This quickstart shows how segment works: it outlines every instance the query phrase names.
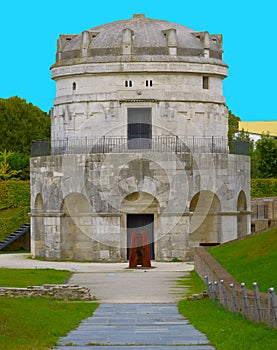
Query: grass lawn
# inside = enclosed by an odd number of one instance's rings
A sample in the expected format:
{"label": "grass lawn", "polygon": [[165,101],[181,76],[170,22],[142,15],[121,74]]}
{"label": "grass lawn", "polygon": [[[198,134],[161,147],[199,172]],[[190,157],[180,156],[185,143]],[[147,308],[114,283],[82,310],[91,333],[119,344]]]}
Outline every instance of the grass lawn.
{"label": "grass lawn", "polygon": [[251,236],[243,240],[235,242],[231,242],[220,246],[209,248],[207,249],[234,277],[238,282],[245,282],[248,289],[252,289],[252,283],[257,281],[260,291],[268,292],[268,288],[273,287],[277,290],[277,228],[266,232]]}
{"label": "grass lawn", "polygon": [[[75,328],[84,319],[92,315],[98,304],[89,302],[64,301],[58,300],[38,298],[8,298],[0,297],[0,350],[44,350],[49,349],[55,345],[60,337],[65,335],[71,330]],[[8,269],[0,268],[0,286],[24,287],[32,285],[51,284],[60,284],[70,277],[72,272],[49,269]]]}
{"label": "grass lawn", "polygon": [[38,298],[22,299],[9,299],[0,297],[0,350],[47,350],[53,347],[57,342],[61,336],[65,336],[69,331],[75,328],[84,319],[92,315],[98,304],[87,302],[70,302]]}
{"label": "grass lawn", "polygon": [[71,275],[70,271],[63,270],[45,269],[12,269],[0,268],[0,287],[19,287],[36,286],[44,284],[63,284],[67,280],[68,280]]}
{"label": "grass lawn", "polygon": [[11,208],[7,209],[4,209],[0,210],[0,241],[4,240],[9,235],[16,230],[25,223],[29,223],[30,219],[28,214],[29,208]]}
{"label": "grass lawn", "polygon": [[[197,329],[205,334],[213,346],[218,350],[259,350],[263,349],[268,350],[275,350],[277,342],[277,329],[268,329],[266,324],[255,324],[254,322],[246,320],[242,320],[241,316],[233,315],[230,311],[218,310],[217,305],[213,305],[211,300],[207,299],[202,300],[192,301],[184,300],[180,301],[178,305],[180,313],[185,317],[189,319],[190,323],[194,325]],[[191,293],[198,293],[205,289],[205,284],[194,270],[191,274],[189,279],[184,279],[182,283],[190,286]]]}
{"label": "grass lawn", "polygon": [[0,219],[3,218],[10,218],[14,217],[18,215],[22,212],[22,209],[20,208],[11,208],[9,209],[4,209],[0,210]]}

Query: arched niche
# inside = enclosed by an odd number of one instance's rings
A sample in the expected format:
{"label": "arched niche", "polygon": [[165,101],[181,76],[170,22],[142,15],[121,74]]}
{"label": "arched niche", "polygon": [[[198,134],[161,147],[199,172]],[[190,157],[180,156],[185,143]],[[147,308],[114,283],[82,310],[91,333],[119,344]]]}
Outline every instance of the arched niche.
{"label": "arched niche", "polygon": [[92,251],[91,228],[90,205],[87,199],[84,195],[77,193],[72,193],[64,198],[61,209],[62,213],[61,222],[61,260],[92,260]]}
{"label": "arched niche", "polygon": [[221,206],[219,198],[212,192],[207,190],[203,190],[195,194],[190,203],[190,211],[191,215],[190,220],[190,241],[194,243],[193,245],[207,245],[220,243],[221,237],[221,218],[220,214],[221,210]]}
{"label": "arched niche", "polygon": [[32,212],[31,223],[31,251],[33,256],[41,258],[45,257],[45,242],[44,219],[44,205],[43,200],[41,194],[37,194]]}
{"label": "arched niche", "polygon": [[242,191],[240,191],[237,202],[237,209],[238,213],[237,218],[237,237],[240,238],[241,238],[247,235],[247,217],[246,213],[247,207],[247,202],[245,193]]}

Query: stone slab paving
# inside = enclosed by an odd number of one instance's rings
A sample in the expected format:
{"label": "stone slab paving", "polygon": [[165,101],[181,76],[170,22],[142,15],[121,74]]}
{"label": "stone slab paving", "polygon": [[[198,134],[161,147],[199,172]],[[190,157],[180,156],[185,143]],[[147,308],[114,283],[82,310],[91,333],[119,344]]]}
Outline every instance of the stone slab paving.
{"label": "stone slab paving", "polygon": [[69,281],[70,284],[75,284],[89,288],[91,292],[97,299],[101,303],[164,303],[177,302],[185,296],[186,290],[184,287],[180,288],[177,284],[177,280],[189,275],[187,271],[174,271],[173,266],[171,271],[162,270],[162,267],[145,270],[143,269],[135,269],[131,270],[127,269],[114,270],[113,272],[78,272],[73,274]]}
{"label": "stone slab paving", "polygon": [[81,323],[78,328],[72,331],[65,337],[61,338],[57,350],[95,350],[106,349],[123,350],[130,349],[134,350],[138,349],[173,350],[211,350],[216,349],[209,345],[208,339],[191,325],[188,321],[179,314],[176,303],[145,303],[143,304],[101,304],[92,317],[88,318]]}

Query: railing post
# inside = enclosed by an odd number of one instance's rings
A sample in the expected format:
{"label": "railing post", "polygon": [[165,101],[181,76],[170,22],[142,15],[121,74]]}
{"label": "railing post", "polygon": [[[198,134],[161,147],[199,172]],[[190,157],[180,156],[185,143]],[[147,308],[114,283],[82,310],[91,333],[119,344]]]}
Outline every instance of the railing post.
{"label": "railing post", "polygon": [[214,285],[215,299],[219,300],[218,301],[218,309],[220,309],[220,300],[219,289],[218,282],[216,281],[214,281]]}
{"label": "railing post", "polygon": [[206,274],[204,277],[206,288],[210,299],[212,297],[210,293],[210,287],[208,279],[208,277]]}
{"label": "railing post", "polygon": [[241,283],[242,293],[242,307],[243,305],[242,315],[244,320],[244,316],[245,314],[247,318],[248,316],[248,312],[247,299],[247,295],[245,283]]}
{"label": "railing post", "polygon": [[[268,326],[271,327],[271,325],[276,327],[277,325],[277,303],[275,291],[273,287],[268,289]],[[273,318],[271,318],[271,308],[272,310]]]}
{"label": "railing post", "polygon": [[252,284],[254,288],[254,303],[258,316],[259,323],[260,322],[262,322],[261,307],[260,301],[260,297],[259,290],[257,282],[255,282]]}
{"label": "railing post", "polygon": [[236,313],[237,315],[237,309],[236,294],[235,290],[234,285],[233,283],[230,284],[232,299],[232,313]]}
{"label": "railing post", "polygon": [[215,294],[213,286],[213,283],[211,282],[209,282],[209,288],[212,301],[213,305],[215,301]]}
{"label": "railing post", "polygon": [[221,287],[223,298],[224,305],[225,309],[228,309],[228,305],[227,294],[226,287],[224,281],[224,280],[219,281],[221,282]]}

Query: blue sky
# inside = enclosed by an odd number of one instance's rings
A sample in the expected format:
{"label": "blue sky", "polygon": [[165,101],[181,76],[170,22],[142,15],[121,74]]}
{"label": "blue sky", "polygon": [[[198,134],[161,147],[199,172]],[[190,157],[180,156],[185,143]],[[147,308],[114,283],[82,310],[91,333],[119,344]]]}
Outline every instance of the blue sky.
{"label": "blue sky", "polygon": [[223,34],[224,61],[229,65],[229,76],[224,82],[224,93],[227,105],[232,112],[244,121],[267,120],[277,120],[277,111],[275,107],[276,95],[277,70],[275,66],[277,58],[276,37],[276,13],[273,0],[266,0],[262,2],[244,1],[206,1],[200,0],[196,1],[176,0],[165,1],[161,0],[139,0],[95,1],[50,0],[42,2],[32,1],[6,1],[1,4],[1,19],[0,23],[1,43],[1,53],[0,57],[1,71],[0,98],[6,98],[16,95],[48,112],[53,105],[53,100],[55,96],[55,83],[51,80],[49,67],[55,62],[56,41],[60,34],[77,34],[98,25],[122,19],[131,18],[134,13],[144,13],[147,17],[166,20],[184,25],[198,31],[206,30],[213,34]]}

